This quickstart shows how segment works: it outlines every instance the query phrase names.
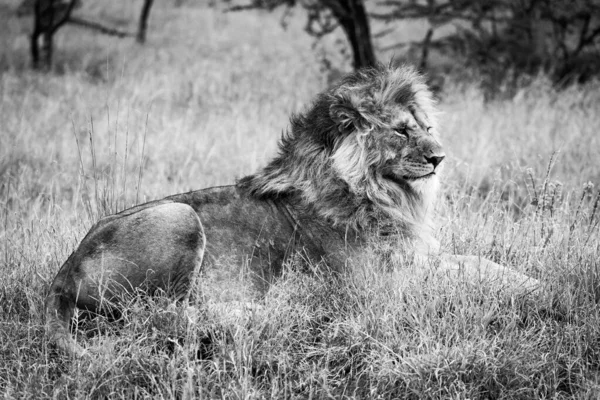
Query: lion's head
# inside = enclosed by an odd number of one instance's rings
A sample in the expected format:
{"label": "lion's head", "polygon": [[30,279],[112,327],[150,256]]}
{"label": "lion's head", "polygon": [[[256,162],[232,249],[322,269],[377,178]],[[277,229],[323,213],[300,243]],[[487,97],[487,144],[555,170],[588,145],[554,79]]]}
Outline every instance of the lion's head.
{"label": "lion's head", "polygon": [[291,118],[291,129],[281,139],[279,155],[258,174],[243,179],[239,182],[258,197],[282,197],[295,195],[321,215],[337,225],[349,225],[360,229],[369,225],[393,222],[408,234],[413,233],[416,226],[421,226],[426,218],[437,188],[439,166],[445,155],[437,137],[434,101],[422,77],[411,67],[392,68],[381,65],[373,68],[361,70],[347,76],[336,86],[321,94],[307,111]]}

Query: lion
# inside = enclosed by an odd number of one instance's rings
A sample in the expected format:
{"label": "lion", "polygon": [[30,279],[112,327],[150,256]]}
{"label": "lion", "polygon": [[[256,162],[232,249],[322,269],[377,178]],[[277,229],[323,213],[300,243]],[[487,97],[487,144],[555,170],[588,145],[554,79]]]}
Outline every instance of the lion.
{"label": "lion", "polygon": [[[334,271],[343,269],[349,260],[363,252],[368,243],[375,241],[402,243],[425,261],[428,255],[439,251],[439,246],[431,233],[431,216],[439,182],[439,174],[445,155],[438,133],[435,103],[423,77],[414,68],[379,65],[349,74],[336,85],[320,94],[304,112],[291,117],[289,130],[281,136],[278,154],[260,171],[240,179],[234,184],[178,194],[137,206],[99,220],[63,265],[51,285],[45,304],[46,326],[52,341],[65,352],[80,355],[85,351],[70,335],[69,327],[76,308],[98,313],[119,310],[123,294],[164,292],[178,300],[187,301],[198,279],[207,290],[201,294],[222,302],[261,298],[285,267],[308,263]],[[443,256],[443,268],[478,274],[482,266],[520,284],[536,285],[536,281],[489,261],[467,256]]]}

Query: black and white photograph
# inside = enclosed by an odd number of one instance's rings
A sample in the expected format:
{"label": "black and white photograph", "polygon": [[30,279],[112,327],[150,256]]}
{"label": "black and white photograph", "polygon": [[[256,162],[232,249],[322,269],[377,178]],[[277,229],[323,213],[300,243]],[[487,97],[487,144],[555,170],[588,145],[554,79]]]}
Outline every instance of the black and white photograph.
{"label": "black and white photograph", "polygon": [[596,399],[600,398],[600,0],[0,0],[0,399]]}

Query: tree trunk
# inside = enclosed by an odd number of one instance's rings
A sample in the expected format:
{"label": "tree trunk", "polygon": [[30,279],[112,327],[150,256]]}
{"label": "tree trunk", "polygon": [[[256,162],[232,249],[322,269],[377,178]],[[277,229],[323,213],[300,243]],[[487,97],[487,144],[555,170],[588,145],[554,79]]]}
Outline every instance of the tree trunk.
{"label": "tree trunk", "polygon": [[433,34],[433,29],[429,28],[424,39],[422,43],[421,55],[421,59],[419,68],[423,72],[427,69],[427,65],[429,53],[429,49],[431,42],[431,41]]}
{"label": "tree trunk", "polygon": [[144,0],[144,5],[143,3],[142,11],[140,16],[137,37],[136,39],[138,43],[144,43],[146,39],[147,26],[147,22],[153,2],[153,0]]}
{"label": "tree trunk", "polygon": [[53,37],[54,31],[48,30],[43,32],[42,39],[43,39],[42,46],[42,50],[44,66],[44,69],[48,71],[52,69],[53,45]]}
{"label": "tree trunk", "polygon": [[374,65],[376,61],[370,34],[370,28],[364,5],[362,0],[333,0],[330,4],[330,8],[334,16],[340,24],[344,31],[349,41],[353,51],[353,67],[357,69]]}
{"label": "tree trunk", "polygon": [[34,26],[33,31],[31,35],[30,42],[30,46],[32,61],[32,66],[35,70],[39,68],[39,38],[42,32],[41,25],[41,5],[40,0],[36,0],[34,4],[34,19],[33,17]]}
{"label": "tree trunk", "polygon": [[[31,35],[30,46],[32,61],[32,65],[34,69],[42,68],[47,70],[51,69],[53,48],[53,35],[59,28],[69,20],[71,12],[77,4],[77,0],[71,0],[67,3],[54,0],[35,0],[34,7],[34,27]],[[40,55],[39,40],[41,35],[42,41],[41,58]],[[43,65],[40,65],[40,58],[42,59]]]}

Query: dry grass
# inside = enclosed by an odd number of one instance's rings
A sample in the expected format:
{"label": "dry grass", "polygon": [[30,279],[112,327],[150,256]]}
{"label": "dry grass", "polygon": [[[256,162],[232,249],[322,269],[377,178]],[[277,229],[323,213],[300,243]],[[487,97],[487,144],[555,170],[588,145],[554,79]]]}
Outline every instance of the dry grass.
{"label": "dry grass", "polygon": [[[52,353],[42,331],[42,306],[46,288],[62,263],[98,216],[168,194],[230,182],[266,163],[290,113],[303,107],[326,83],[300,25],[282,32],[274,15],[222,14],[199,6],[174,8],[169,4],[156,4],[146,47],[67,27],[58,33],[57,73],[44,76],[27,70],[26,23],[4,16],[0,55],[0,392],[7,398],[57,397],[86,398],[215,398],[596,398],[600,392],[598,372],[600,361],[599,261],[600,255],[598,189],[585,184],[600,184],[599,93],[597,85],[555,93],[542,77],[512,100],[485,104],[476,85],[452,86],[443,97],[444,136],[449,155],[440,211],[440,238],[449,251],[482,255],[540,278],[546,294],[533,298],[515,297],[491,288],[415,273],[410,265],[383,265],[376,260],[355,266],[342,277],[288,273],[270,291],[262,309],[250,312],[238,323],[202,305],[194,315],[162,298],[134,303],[119,325],[95,318],[78,337],[95,355],[81,360],[63,360]],[[111,1],[102,6],[90,4],[82,11],[128,28],[139,4]],[[0,0],[2,10],[12,3]]]}

